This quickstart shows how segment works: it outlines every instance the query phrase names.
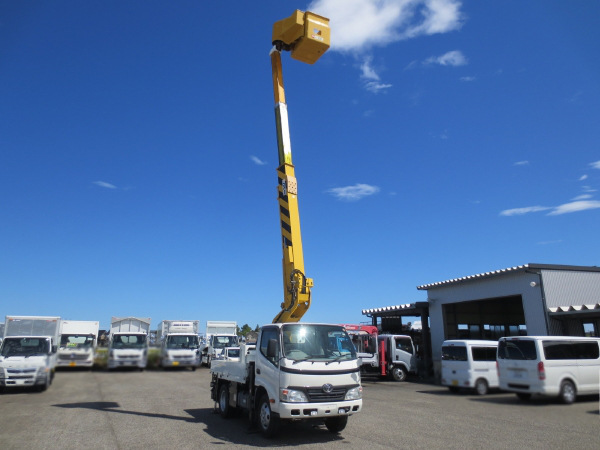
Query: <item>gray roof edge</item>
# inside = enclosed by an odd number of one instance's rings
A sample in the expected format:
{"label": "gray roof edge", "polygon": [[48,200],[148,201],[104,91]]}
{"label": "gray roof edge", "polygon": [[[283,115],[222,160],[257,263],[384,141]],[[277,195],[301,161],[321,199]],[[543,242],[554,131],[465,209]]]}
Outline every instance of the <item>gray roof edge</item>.
{"label": "gray roof edge", "polygon": [[512,267],[507,268],[453,279],[417,286],[417,290],[427,290],[480,279],[512,273],[521,272],[529,270],[554,270],[575,271],[600,272],[600,267],[596,266],[586,266],[564,265],[531,263]]}

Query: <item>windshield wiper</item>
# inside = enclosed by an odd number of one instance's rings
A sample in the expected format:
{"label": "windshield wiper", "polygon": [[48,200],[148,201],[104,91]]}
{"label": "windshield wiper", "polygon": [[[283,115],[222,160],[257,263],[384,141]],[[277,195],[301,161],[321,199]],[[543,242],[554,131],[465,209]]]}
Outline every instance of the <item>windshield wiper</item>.
{"label": "windshield wiper", "polygon": [[334,362],[339,362],[347,357],[347,355],[342,355],[338,356],[332,360],[327,361],[326,364],[327,365]]}

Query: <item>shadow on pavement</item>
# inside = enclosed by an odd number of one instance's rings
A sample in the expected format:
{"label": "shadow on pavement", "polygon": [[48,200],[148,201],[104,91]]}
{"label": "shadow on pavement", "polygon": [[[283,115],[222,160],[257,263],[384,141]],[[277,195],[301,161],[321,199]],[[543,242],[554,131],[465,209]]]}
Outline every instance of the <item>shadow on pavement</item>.
{"label": "shadow on pavement", "polygon": [[[204,431],[214,439],[213,444],[250,445],[260,447],[284,447],[308,444],[324,444],[344,441],[343,431],[339,436],[328,431],[322,422],[317,421],[311,422],[282,423],[279,435],[271,439],[264,438],[256,428],[252,427],[248,418],[241,415],[228,419],[224,419],[211,408],[189,409],[184,411],[187,415],[177,416],[164,414],[122,410],[117,402],[80,402],[76,403],[56,404],[52,406],[63,408],[81,408],[104,412],[120,414],[127,414],[153,418],[183,421],[205,425]],[[351,424],[352,418],[349,419],[349,427]]]}

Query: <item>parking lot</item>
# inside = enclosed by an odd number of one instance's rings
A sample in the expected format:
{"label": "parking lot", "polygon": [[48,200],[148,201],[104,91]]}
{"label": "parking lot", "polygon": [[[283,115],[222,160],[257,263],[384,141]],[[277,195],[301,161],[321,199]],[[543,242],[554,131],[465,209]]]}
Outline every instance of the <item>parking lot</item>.
{"label": "parking lot", "polygon": [[453,394],[443,387],[411,381],[402,383],[364,379],[364,411],[350,418],[348,426],[339,436],[329,433],[323,425],[301,423],[285,425],[278,437],[268,440],[253,430],[245,416],[226,420],[214,413],[209,394],[210,375],[208,369],[203,368],[196,371],[58,371],[51,387],[44,393],[22,390],[6,392],[0,396],[0,449],[64,449],[203,448],[217,446],[229,448],[262,447],[284,447],[364,449],[379,448],[559,448],[600,449],[600,421],[598,396],[579,399],[575,404],[566,406],[552,400],[537,399],[522,404],[513,394],[497,393],[482,397],[467,393]]}

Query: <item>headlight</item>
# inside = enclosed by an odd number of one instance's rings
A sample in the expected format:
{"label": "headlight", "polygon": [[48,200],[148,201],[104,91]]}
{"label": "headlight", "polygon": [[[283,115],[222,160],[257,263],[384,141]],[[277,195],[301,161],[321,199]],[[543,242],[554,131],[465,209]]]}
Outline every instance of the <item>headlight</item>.
{"label": "headlight", "polygon": [[303,392],[291,389],[281,388],[280,391],[280,399],[282,402],[297,403],[305,403],[309,401],[306,396]]}
{"label": "headlight", "polygon": [[348,391],[345,396],[345,400],[354,400],[361,399],[362,397],[362,386],[358,386],[349,390]]}

